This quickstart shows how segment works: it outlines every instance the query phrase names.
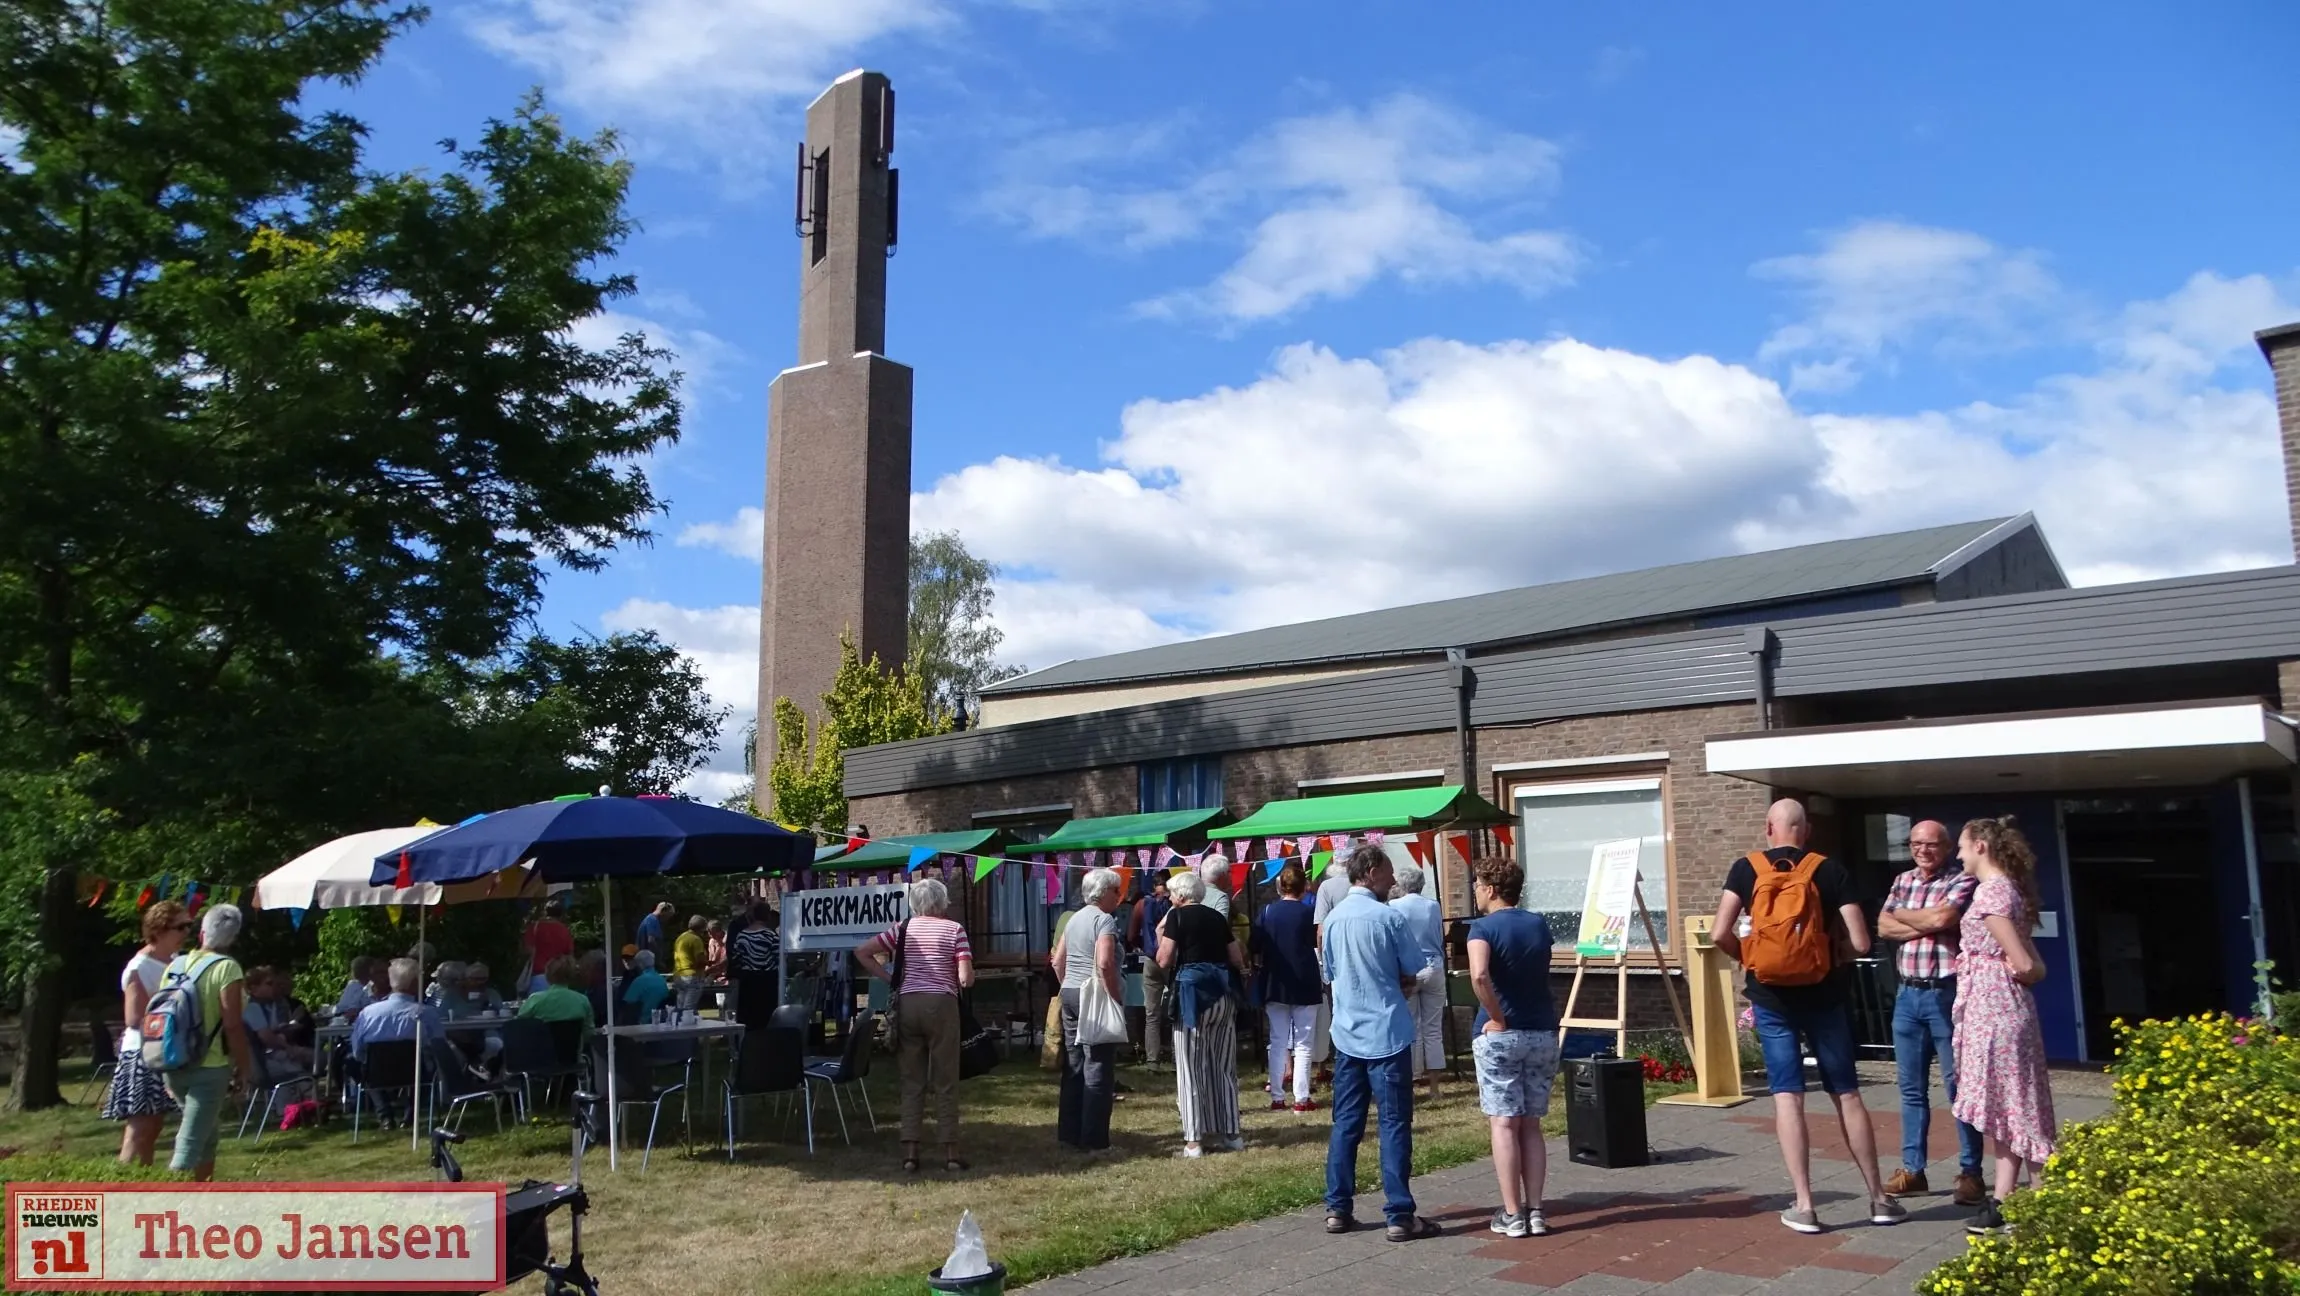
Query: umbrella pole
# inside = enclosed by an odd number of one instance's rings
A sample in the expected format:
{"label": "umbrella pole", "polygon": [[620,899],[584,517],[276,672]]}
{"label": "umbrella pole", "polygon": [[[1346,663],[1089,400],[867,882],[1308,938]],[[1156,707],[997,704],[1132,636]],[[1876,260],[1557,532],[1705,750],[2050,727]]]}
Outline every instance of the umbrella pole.
{"label": "umbrella pole", "polygon": [[424,963],[428,906],[419,905],[419,937],[415,951],[418,973],[417,1001],[418,1005],[418,1026],[416,1034],[415,1065],[415,1087],[411,1095],[411,1114],[410,1129],[411,1151],[420,1151],[422,1096],[424,1085],[423,1054],[425,1033],[422,1027],[421,1010],[425,996]]}
{"label": "umbrella pole", "polygon": [[617,1076],[615,1062],[615,1036],[613,1019],[617,1003],[614,969],[619,948],[613,940],[612,905],[612,877],[602,879],[604,942],[607,948],[606,1021],[602,1025],[605,1035],[605,1052],[607,1072],[608,1128],[611,1172],[618,1170],[619,1148],[619,1110]]}

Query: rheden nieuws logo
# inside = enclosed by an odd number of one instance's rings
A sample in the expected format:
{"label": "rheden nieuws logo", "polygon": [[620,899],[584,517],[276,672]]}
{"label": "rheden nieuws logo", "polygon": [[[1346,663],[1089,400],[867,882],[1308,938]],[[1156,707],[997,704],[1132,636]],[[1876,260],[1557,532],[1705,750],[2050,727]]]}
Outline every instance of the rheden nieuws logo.
{"label": "rheden nieuws logo", "polygon": [[374,1184],[46,1184],[7,1185],[7,1290],[115,1290],[484,1291],[505,1283],[504,1190],[501,1185],[462,1183]]}

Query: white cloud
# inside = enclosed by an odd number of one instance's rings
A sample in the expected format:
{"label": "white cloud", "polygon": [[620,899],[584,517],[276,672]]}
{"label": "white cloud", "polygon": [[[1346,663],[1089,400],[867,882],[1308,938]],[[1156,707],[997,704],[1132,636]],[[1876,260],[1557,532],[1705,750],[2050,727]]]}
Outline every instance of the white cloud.
{"label": "white cloud", "polygon": [[472,9],[468,27],[493,52],[543,73],[556,94],[596,116],[656,131],[663,145],[683,137],[690,145],[713,145],[755,134],[763,112],[777,104],[811,99],[873,39],[934,29],[951,21],[951,6],[940,0],[589,0],[491,0]]}
{"label": "white cloud", "polygon": [[[1558,149],[1547,141],[1501,128],[1417,96],[1399,94],[1363,110],[1348,108],[1281,121],[1181,185],[1129,185],[1094,174],[1122,167],[1167,169],[1171,155],[1195,141],[1185,123],[1049,133],[1009,150],[1007,171],[983,200],[985,211],[1032,234],[1143,249],[1249,230],[1236,262],[1206,285],[1164,295],[1142,305],[1146,313],[1245,322],[1282,317],[1315,300],[1346,298],[1385,278],[1413,285],[1496,281],[1532,296],[1569,282],[1580,259],[1574,239],[1557,231],[1525,228],[1486,234],[1462,212],[1525,203],[1546,196],[1558,177]],[[1040,176],[1086,172],[1082,181],[1050,184]]]}
{"label": "white cloud", "polygon": [[719,749],[706,768],[690,778],[682,790],[714,802],[731,793],[743,776],[742,734],[757,712],[759,613],[757,605],[729,605],[707,608],[689,608],[655,600],[630,599],[608,611],[602,619],[609,631],[653,630],[697,663],[712,701],[732,711],[722,728]]}
{"label": "white cloud", "polygon": [[[666,368],[683,374],[682,394],[691,402],[698,394],[719,389],[721,376],[740,355],[735,347],[708,331],[691,325],[672,325],[655,319],[610,309],[578,320],[568,332],[572,340],[589,349],[602,350],[615,346],[623,337],[635,333],[643,336],[649,345],[669,352],[672,358]],[[683,298],[673,297],[661,303],[667,313],[685,313],[691,306],[682,307]]]}
{"label": "white cloud", "polygon": [[2025,342],[2027,329],[2060,300],[2061,292],[2037,253],[2005,250],[1977,233],[1872,219],[1829,235],[1818,252],[1767,259],[1752,268],[1757,276],[1785,283],[1806,313],[1773,333],[1758,350],[1761,361],[1789,361],[1792,390],[1839,391],[1855,385],[1862,371],[1887,358],[1898,345],[1931,337],[1962,345],[1985,343],[2000,347]]}
{"label": "white cloud", "polygon": [[676,541],[679,546],[715,549],[729,556],[757,563],[763,561],[764,519],[763,509],[745,506],[729,521],[695,523],[683,528]]}
{"label": "white cloud", "polygon": [[2046,378],[2004,401],[1907,414],[1818,414],[1802,410],[1772,377],[1701,355],[1666,361],[1568,339],[1483,345],[1429,339],[1363,359],[1297,345],[1250,385],[1128,407],[1098,467],[1003,457],[949,474],[913,499],[917,526],[958,528],[974,551],[1018,574],[1001,584],[999,614],[1019,657],[1035,665],[1159,641],[1758,548],[2034,510],[2073,577],[2082,583],[2264,565],[2290,560],[2275,421],[2249,331],[2300,312],[2271,280],[2200,275],[2171,296],[2130,306],[2099,343],[2098,366]]}

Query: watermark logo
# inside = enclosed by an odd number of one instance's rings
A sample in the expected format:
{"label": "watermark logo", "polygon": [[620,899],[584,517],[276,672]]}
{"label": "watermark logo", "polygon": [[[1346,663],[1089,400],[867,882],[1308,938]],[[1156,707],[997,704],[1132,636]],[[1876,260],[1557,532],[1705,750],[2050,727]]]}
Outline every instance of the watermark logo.
{"label": "watermark logo", "polygon": [[504,1188],[487,1184],[49,1184],[7,1185],[7,1290],[97,1291],[122,1290],[483,1291],[505,1284]]}

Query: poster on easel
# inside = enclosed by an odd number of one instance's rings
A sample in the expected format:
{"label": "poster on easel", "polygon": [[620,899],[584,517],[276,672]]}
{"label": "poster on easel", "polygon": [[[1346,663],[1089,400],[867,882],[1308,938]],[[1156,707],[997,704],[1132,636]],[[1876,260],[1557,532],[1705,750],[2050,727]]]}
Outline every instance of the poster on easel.
{"label": "poster on easel", "polygon": [[1619,957],[1626,953],[1630,920],[1637,907],[1641,837],[1597,844],[1593,849],[1580,926],[1575,948],[1578,955],[1591,958]]}

